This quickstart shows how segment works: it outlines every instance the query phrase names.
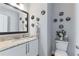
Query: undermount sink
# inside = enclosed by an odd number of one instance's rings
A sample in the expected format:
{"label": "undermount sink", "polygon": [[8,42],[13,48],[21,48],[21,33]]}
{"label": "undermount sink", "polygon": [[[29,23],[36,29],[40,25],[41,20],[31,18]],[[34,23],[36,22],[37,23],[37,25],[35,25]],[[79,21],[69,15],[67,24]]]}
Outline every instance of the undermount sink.
{"label": "undermount sink", "polygon": [[21,37],[15,37],[12,39],[21,39]]}
{"label": "undermount sink", "polygon": [[0,42],[11,40],[12,39],[0,39]]}
{"label": "undermount sink", "polygon": [[22,37],[15,37],[11,38],[6,38],[8,39],[4,38],[2,38],[1,37],[0,42],[10,41],[15,42],[15,41],[25,39]]}
{"label": "undermount sink", "polygon": [[19,39],[22,39],[20,38],[15,38],[17,39],[13,38],[2,39],[4,38],[0,39],[0,42],[9,41],[15,41]]}

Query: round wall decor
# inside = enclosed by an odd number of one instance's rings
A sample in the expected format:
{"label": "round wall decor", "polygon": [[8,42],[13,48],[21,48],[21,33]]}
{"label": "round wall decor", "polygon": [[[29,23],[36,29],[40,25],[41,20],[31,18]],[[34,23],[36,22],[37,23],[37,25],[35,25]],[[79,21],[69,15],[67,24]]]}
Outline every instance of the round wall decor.
{"label": "round wall decor", "polygon": [[65,26],[61,24],[60,26],[59,24],[59,29],[63,29],[64,27]]}
{"label": "round wall decor", "polygon": [[57,19],[56,18],[52,21],[57,22]]}
{"label": "round wall decor", "polygon": [[45,15],[46,11],[44,10],[42,10],[41,13],[43,15]]}
{"label": "round wall decor", "polygon": [[34,24],[32,22],[31,26],[34,27]]}
{"label": "round wall decor", "polygon": [[37,21],[39,21],[41,19],[37,17],[36,20]]}
{"label": "round wall decor", "polygon": [[33,16],[32,14],[31,19],[34,19],[34,15]]}
{"label": "round wall decor", "polygon": [[63,16],[64,14],[64,12],[59,12],[59,16]]}
{"label": "round wall decor", "polygon": [[62,19],[61,17],[60,22],[63,22],[63,18]]}
{"label": "round wall decor", "polygon": [[66,17],[66,21],[70,21],[72,19],[70,17]]}

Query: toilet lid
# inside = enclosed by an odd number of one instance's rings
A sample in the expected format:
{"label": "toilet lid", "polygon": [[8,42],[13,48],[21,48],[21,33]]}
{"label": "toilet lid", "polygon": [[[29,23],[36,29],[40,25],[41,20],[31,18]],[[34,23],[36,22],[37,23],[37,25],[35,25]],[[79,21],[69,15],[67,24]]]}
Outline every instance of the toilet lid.
{"label": "toilet lid", "polygon": [[65,51],[57,50],[55,52],[55,56],[67,56],[67,53]]}

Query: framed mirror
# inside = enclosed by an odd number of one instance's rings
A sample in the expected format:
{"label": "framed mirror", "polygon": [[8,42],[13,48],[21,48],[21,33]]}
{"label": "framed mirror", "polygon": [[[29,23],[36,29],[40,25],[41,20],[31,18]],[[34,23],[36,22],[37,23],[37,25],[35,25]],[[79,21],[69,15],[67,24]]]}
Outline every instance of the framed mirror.
{"label": "framed mirror", "polygon": [[[28,12],[27,12],[12,5],[8,3],[2,3],[4,4],[0,3],[0,35],[5,34],[10,34],[23,33],[28,33],[28,16]],[[26,24],[27,26],[25,26]]]}

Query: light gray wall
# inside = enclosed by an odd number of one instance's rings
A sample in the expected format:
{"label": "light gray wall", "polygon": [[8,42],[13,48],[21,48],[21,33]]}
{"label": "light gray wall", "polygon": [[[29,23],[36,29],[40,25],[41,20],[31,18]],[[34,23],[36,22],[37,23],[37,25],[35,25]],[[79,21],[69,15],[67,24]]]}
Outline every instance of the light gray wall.
{"label": "light gray wall", "polygon": [[[59,30],[60,30],[59,27],[60,24],[62,24],[64,25],[64,29],[67,33],[69,38],[69,42],[68,53],[70,55],[74,55],[74,54],[75,40],[74,42],[75,37],[73,36],[75,36],[74,32],[75,34],[74,30],[75,32],[74,27],[75,29],[74,20],[75,22],[74,11],[75,11],[74,8],[75,5],[73,4],[66,4],[62,3],[64,4],[60,3],[62,4],[58,3],[51,3],[53,4],[48,4],[50,8],[47,10],[51,10],[50,11],[49,13],[51,14],[49,14],[50,18],[52,21],[52,49],[54,54],[55,50],[55,45],[56,31]],[[71,17],[71,21],[67,22],[65,19],[66,19],[67,16]],[[60,17],[60,15],[59,17],[59,12],[62,12],[63,10],[64,14],[64,15]],[[54,17],[55,18],[57,18],[58,20],[55,24],[53,21]],[[62,18],[65,20],[63,22],[61,23],[59,21],[59,19]]]}
{"label": "light gray wall", "polygon": [[47,44],[48,51],[47,51],[49,56],[50,55],[52,54],[52,44],[54,46],[55,43],[53,39],[52,41],[52,12],[51,14],[52,10],[51,7],[53,6],[51,4],[47,4],[47,37],[48,41],[47,39],[48,45]]}
{"label": "light gray wall", "polygon": [[[75,33],[76,37],[76,46],[79,47],[79,3],[76,3],[75,6],[75,24],[76,22],[75,27],[76,33],[75,31],[76,35]],[[75,46],[75,55],[77,55],[78,57],[79,53],[79,48],[78,50]]]}
{"label": "light gray wall", "polygon": [[27,13],[28,11],[29,13],[30,3],[24,3],[24,9]]}
{"label": "light gray wall", "polygon": [[[29,20],[30,24],[30,35],[35,35],[36,33],[36,27],[33,28],[31,25],[32,23],[36,24],[36,17],[39,17],[40,19],[40,23],[39,21],[40,25],[40,36],[39,45],[40,43],[39,48],[39,55],[44,56],[48,55],[47,51],[48,49],[47,48],[48,44],[47,40],[48,42],[47,37],[47,4],[45,3],[46,4],[40,3],[31,3],[30,5],[29,12],[30,16]],[[41,15],[41,11],[44,10],[46,11],[46,14],[45,15]],[[31,20],[31,16],[34,15],[35,17],[35,19],[33,20]]]}
{"label": "light gray wall", "polygon": [[[74,51],[73,53],[75,45],[75,39],[74,41],[75,37],[73,36],[75,36],[74,32],[75,34],[74,30],[75,32],[74,27],[75,29],[74,21],[75,23],[74,18],[75,20],[74,14],[74,10],[75,12],[74,7],[76,5],[72,4],[53,4],[55,3],[49,4],[41,4],[37,3],[37,4],[32,3],[34,4],[29,4],[30,8],[29,9],[30,18],[31,18],[32,14],[33,16],[34,14],[35,18],[34,20],[29,19],[31,20],[29,20],[30,24],[29,22],[30,25],[30,35],[35,35],[36,29],[37,28],[33,27],[35,28],[31,27],[31,24],[34,23],[35,25],[36,21],[35,21],[37,16],[38,17],[40,18],[40,28],[41,32],[40,36],[41,34],[40,45],[40,55],[50,55],[51,53],[52,49],[53,50],[53,54],[55,51],[55,45],[56,31],[60,29],[58,27],[60,23],[59,20],[61,18],[65,19],[63,20],[65,21],[60,24],[64,24],[64,30],[68,32],[67,33],[69,37],[69,41],[68,54],[70,55],[74,55]],[[41,14],[41,10],[44,10],[42,9],[46,10],[47,13],[45,13],[47,14],[42,16]],[[71,21],[70,22],[66,22],[66,20],[65,20],[67,16],[71,17]],[[60,12],[63,11],[64,12],[64,16],[62,17],[57,16],[59,15],[59,11]],[[56,18],[58,19],[58,22],[56,23],[53,22],[53,19]],[[51,46],[52,48],[51,50]],[[74,29],[71,29],[72,28]]]}

